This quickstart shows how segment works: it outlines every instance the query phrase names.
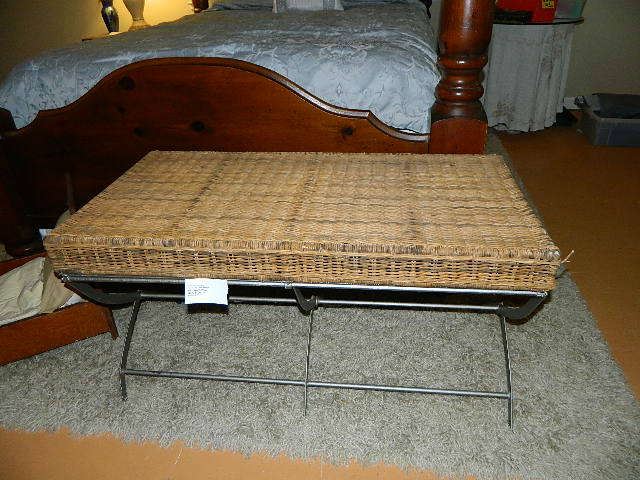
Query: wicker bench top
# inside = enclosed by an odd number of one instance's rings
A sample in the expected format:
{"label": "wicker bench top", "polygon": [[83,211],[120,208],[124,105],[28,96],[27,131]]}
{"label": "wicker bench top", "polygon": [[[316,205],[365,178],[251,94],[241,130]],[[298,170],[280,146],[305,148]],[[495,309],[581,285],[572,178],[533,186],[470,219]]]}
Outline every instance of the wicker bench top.
{"label": "wicker bench top", "polygon": [[87,274],[137,275],[188,278],[192,277],[373,285],[405,285],[431,287],[461,287],[545,291],[553,288],[560,255],[522,194],[500,156],[458,155],[174,152],[152,152],[45,238],[45,246],[57,270]]}

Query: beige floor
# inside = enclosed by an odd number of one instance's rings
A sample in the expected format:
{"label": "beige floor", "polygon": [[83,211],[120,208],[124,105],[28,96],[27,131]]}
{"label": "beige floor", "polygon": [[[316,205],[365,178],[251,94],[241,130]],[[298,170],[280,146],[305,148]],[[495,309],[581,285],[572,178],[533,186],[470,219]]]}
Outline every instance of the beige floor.
{"label": "beige floor", "polygon": [[640,396],[640,148],[606,147],[595,147],[573,129],[557,127],[537,133],[514,135],[501,135],[501,140],[511,155],[517,170],[543,216],[549,233],[564,253],[575,251],[568,266],[607,340],[617,361],[621,364],[637,398]]}
{"label": "beige floor", "polygon": [[[564,252],[576,250],[569,267],[637,396],[640,397],[640,370],[638,349],[640,333],[640,149],[591,147],[583,137],[570,128],[552,128],[536,134],[502,135],[502,139],[526,185],[543,215],[552,236]],[[366,468],[354,463],[343,468],[316,461],[297,461],[284,457],[272,458],[258,455],[247,458],[234,452],[215,452],[186,448],[179,443],[165,449],[153,444],[127,444],[110,436],[73,438],[67,431],[53,433],[32,433],[0,430],[0,480],[31,479],[189,479],[193,478],[256,479],[278,478],[343,479],[440,479],[431,472],[405,472],[393,466],[377,465]]]}

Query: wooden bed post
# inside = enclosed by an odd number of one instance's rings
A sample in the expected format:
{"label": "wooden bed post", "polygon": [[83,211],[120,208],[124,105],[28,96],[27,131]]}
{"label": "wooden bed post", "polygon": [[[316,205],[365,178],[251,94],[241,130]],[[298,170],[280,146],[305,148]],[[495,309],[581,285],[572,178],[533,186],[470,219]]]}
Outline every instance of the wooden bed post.
{"label": "wooden bed post", "polygon": [[[16,187],[16,182],[9,162],[3,148],[3,142],[0,142],[0,242],[4,243],[7,252],[13,256],[22,256],[31,254],[42,250],[42,245],[38,233],[25,216],[24,205]],[[0,137],[6,132],[15,131],[15,125],[11,113],[4,109],[0,108]]]}
{"label": "wooden bed post", "polygon": [[209,8],[209,1],[207,0],[192,0],[192,2],[194,13],[199,13]]}
{"label": "wooden bed post", "polygon": [[432,119],[429,153],[482,153],[486,144],[487,124],[486,115],[479,100],[484,92],[481,83],[482,70],[487,61],[487,50],[491,37],[495,0],[443,0],[440,19],[439,48],[439,66],[442,74],[442,78],[436,89],[436,101],[431,111]]}

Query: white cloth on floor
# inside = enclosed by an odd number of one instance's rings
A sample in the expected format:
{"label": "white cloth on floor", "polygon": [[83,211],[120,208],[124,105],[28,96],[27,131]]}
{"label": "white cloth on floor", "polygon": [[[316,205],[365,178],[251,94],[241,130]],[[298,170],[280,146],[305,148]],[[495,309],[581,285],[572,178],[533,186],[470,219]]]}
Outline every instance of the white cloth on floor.
{"label": "white cloth on floor", "polygon": [[69,303],[73,297],[73,292],[67,289],[61,281],[54,274],[51,262],[47,259],[41,257],[30,261],[0,276],[0,326],[43,313],[49,313]]}

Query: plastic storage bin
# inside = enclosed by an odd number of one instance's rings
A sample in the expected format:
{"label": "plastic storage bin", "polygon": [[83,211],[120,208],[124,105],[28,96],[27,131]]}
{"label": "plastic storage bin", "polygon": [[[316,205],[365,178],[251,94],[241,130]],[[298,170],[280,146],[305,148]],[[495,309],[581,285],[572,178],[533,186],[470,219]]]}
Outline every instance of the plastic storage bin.
{"label": "plastic storage bin", "polygon": [[617,146],[640,146],[640,95],[623,95],[595,94],[585,97],[578,97],[576,102],[580,107],[583,113],[578,127],[589,139],[593,145]]}

